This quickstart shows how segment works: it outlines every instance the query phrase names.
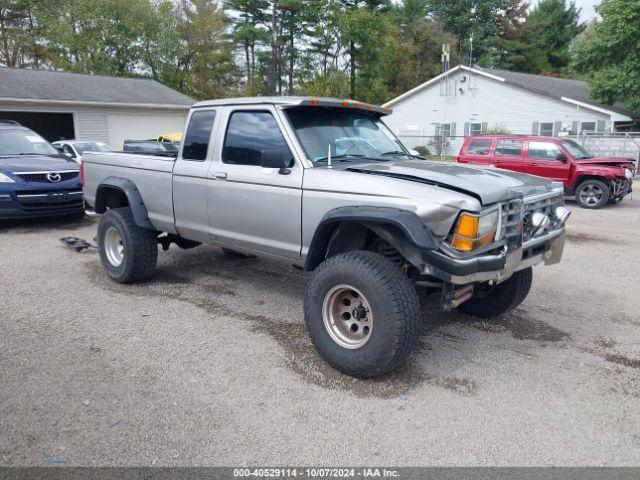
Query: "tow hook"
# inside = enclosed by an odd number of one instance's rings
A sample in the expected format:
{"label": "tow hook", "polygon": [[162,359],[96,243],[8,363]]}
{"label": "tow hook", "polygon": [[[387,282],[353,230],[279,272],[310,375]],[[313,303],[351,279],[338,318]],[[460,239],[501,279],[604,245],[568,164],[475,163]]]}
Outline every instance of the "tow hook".
{"label": "tow hook", "polygon": [[443,310],[450,311],[456,308],[473,297],[474,284],[470,284],[459,286],[451,284],[446,284],[442,291],[442,303],[441,303]]}

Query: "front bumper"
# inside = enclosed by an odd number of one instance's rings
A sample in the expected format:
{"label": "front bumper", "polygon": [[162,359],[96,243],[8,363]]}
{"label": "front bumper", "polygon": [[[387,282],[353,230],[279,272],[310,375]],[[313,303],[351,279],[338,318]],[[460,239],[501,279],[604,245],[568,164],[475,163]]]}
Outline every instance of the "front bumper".
{"label": "front bumper", "polygon": [[6,191],[0,192],[0,219],[34,218],[51,217],[74,214],[83,212],[84,208],[82,191],[77,188],[62,189],[43,191],[34,190],[10,191]]}
{"label": "front bumper", "polygon": [[448,283],[459,285],[471,283],[491,281],[501,282],[509,278],[515,272],[538,264],[544,261],[547,265],[559,262],[562,256],[565,240],[565,229],[561,228],[523,243],[521,247],[512,248],[504,246],[499,254],[480,256],[468,259],[456,259],[438,251],[423,252],[425,262],[423,274],[434,276]]}

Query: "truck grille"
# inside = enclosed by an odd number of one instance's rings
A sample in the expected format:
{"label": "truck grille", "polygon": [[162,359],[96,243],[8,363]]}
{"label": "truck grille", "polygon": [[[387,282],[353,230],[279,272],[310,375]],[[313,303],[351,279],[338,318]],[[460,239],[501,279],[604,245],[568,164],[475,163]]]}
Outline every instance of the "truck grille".
{"label": "truck grille", "polygon": [[533,238],[533,228],[531,224],[531,215],[536,212],[540,212],[549,216],[553,221],[555,217],[554,211],[556,207],[564,205],[564,198],[562,194],[560,194],[537,200],[531,201],[524,204],[523,209],[523,243]]}
{"label": "truck grille", "polygon": [[[25,173],[17,173],[16,175],[26,182],[45,183],[58,183],[62,181],[70,180],[79,177],[79,172],[77,171],[65,172],[47,172]],[[58,174],[61,179],[54,181],[57,177],[53,176],[54,180],[52,180],[47,176],[51,174]]]}
{"label": "truck grille", "polygon": [[522,200],[516,199],[502,205],[502,224],[499,238],[510,240],[522,236]]}

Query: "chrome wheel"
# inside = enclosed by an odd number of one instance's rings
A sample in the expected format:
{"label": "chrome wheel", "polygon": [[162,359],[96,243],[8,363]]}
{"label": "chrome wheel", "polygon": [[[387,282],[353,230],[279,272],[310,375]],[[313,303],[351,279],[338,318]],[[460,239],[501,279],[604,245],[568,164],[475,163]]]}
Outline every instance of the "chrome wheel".
{"label": "chrome wheel", "polygon": [[362,347],[370,338],[373,326],[373,318],[369,302],[360,291],[350,285],[339,285],[332,288],[326,295],[323,302],[322,311],[323,319],[326,330],[334,341],[344,348],[355,349]]}
{"label": "chrome wheel", "polygon": [[107,259],[112,266],[118,267],[122,264],[124,256],[124,249],[122,237],[117,229],[111,226],[106,232],[104,236],[104,248]]}
{"label": "chrome wheel", "polygon": [[589,206],[594,206],[602,203],[604,195],[604,191],[597,185],[592,184],[588,184],[581,188],[579,193],[579,197],[582,203]]}

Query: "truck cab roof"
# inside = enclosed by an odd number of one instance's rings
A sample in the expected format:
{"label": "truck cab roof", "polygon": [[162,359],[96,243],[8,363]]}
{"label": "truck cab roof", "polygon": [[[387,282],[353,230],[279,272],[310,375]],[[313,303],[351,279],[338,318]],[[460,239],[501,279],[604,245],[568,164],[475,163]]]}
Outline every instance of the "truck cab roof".
{"label": "truck cab roof", "polygon": [[277,105],[285,107],[308,106],[314,106],[340,108],[346,108],[366,110],[375,112],[381,115],[387,115],[393,112],[391,109],[353,100],[324,97],[298,96],[284,96],[282,97],[273,96],[269,97],[244,97],[209,100],[198,102],[191,108],[196,108],[216,106],[235,106],[258,105]]}

